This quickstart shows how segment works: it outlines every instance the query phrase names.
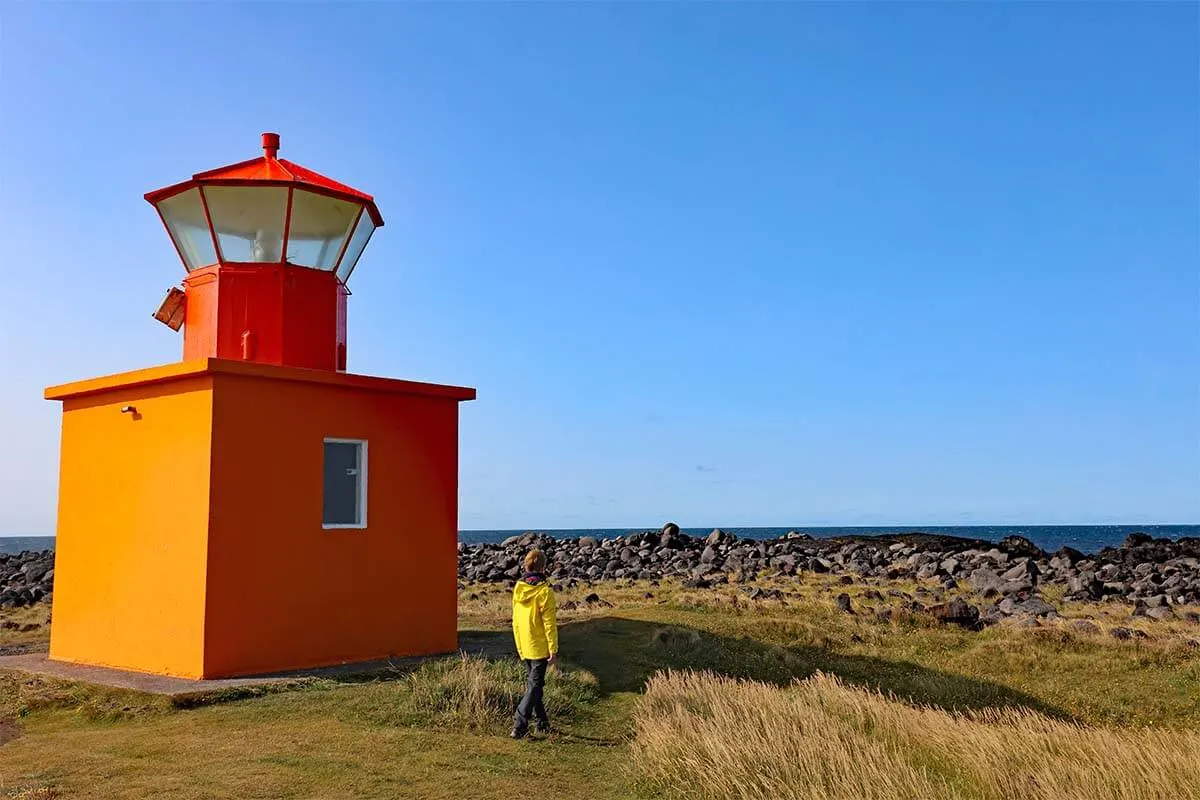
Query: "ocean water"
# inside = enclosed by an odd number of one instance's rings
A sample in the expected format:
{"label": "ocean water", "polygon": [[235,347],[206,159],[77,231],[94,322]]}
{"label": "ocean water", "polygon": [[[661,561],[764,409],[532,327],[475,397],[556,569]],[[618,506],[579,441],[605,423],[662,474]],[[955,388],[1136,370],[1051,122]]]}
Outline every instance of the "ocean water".
{"label": "ocean water", "polygon": [[[1158,538],[1200,537],[1200,525],[1109,525],[1105,526],[891,526],[869,527],[782,527],[721,528],[742,538],[755,539],[775,538],[794,530],[819,538],[855,535],[873,535],[921,532],[957,536],[996,542],[1010,535],[1024,536],[1043,549],[1051,552],[1065,545],[1087,553],[1095,552],[1106,546],[1118,546],[1131,532],[1143,532]],[[0,537],[0,553],[18,553],[24,550],[54,549],[54,537]],[[609,528],[605,529],[534,529],[557,538],[577,538],[583,536],[608,538],[651,529]],[[484,543],[498,543],[511,536],[527,532],[522,530],[476,530],[459,532],[459,540],[467,544]],[[706,536],[713,528],[687,528],[682,531],[693,536]]]}
{"label": "ocean water", "polygon": [[0,553],[7,554],[17,554],[27,550],[32,551],[40,551],[54,548],[54,537],[5,536],[0,536]]}
{"label": "ocean water", "polygon": [[[1143,532],[1158,538],[1200,537],[1200,525],[1115,525],[1111,526],[891,526],[869,527],[788,527],[720,528],[741,538],[766,539],[781,537],[790,531],[806,533],[815,538],[828,538],[853,535],[862,536],[920,532],[956,536],[996,542],[1010,535],[1024,536],[1042,549],[1053,552],[1063,546],[1069,546],[1086,553],[1096,552],[1106,546],[1118,546],[1131,532]],[[539,531],[558,538],[575,538],[586,535],[600,538],[613,537],[647,529],[581,529],[577,530],[551,530]],[[526,531],[488,531],[460,531],[459,540],[465,543],[494,543]],[[683,528],[683,532],[693,536],[707,536],[714,528]]]}

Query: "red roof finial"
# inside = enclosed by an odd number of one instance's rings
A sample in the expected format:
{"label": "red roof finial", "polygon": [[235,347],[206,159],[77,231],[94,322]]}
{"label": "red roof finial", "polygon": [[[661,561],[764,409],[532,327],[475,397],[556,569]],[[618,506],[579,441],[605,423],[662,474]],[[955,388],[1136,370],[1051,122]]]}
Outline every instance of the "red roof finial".
{"label": "red roof finial", "polygon": [[280,137],[278,133],[264,132],[262,135],[262,145],[264,152],[264,156],[269,159],[276,159],[280,144]]}

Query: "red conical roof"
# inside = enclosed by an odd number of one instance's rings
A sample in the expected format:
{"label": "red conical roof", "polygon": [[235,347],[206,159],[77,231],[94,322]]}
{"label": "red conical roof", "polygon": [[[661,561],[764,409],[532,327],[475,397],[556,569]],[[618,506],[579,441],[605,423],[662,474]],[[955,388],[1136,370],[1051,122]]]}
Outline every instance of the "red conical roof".
{"label": "red conical roof", "polygon": [[204,185],[254,185],[291,186],[308,189],[321,193],[363,204],[377,227],[385,224],[372,196],[288,160],[276,158],[279,142],[278,134],[263,133],[264,156],[196,174],[189,180],[147,193],[144,198],[152,204],[194,187]]}

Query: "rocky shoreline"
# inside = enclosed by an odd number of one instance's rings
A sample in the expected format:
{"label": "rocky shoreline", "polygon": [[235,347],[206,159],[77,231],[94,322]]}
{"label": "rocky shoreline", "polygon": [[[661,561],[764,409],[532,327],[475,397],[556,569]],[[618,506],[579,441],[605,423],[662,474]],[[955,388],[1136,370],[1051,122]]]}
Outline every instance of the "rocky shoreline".
{"label": "rocky shoreline", "polygon": [[32,605],[42,600],[49,599],[53,591],[54,571],[54,552],[49,550],[43,551],[27,551],[17,554],[0,554],[0,609],[20,608]]}
{"label": "rocky shoreline", "polygon": [[[1088,555],[1067,546],[1049,554],[1020,536],[994,542],[922,533],[816,539],[797,531],[772,540],[744,539],[717,529],[706,537],[690,537],[670,522],[661,529],[606,539],[557,539],[534,531],[494,544],[458,545],[458,578],[463,583],[511,583],[521,576],[520,560],[529,547],[538,546],[547,553],[552,581],[571,586],[617,581],[677,579],[687,588],[702,589],[725,583],[750,584],[759,578],[792,578],[818,574],[834,585],[855,583],[886,588],[890,581],[917,582],[915,593],[889,590],[889,594],[921,610],[959,624],[984,625],[1017,615],[1047,617],[1057,613],[1042,595],[1050,586],[1065,601],[1131,605],[1133,615],[1162,620],[1181,617],[1200,622],[1193,607],[1200,605],[1200,538],[1155,539],[1145,534],[1131,533],[1122,544]],[[54,551],[28,551],[17,554],[0,554],[0,609],[22,608],[52,598],[54,575]],[[749,596],[771,596],[772,589],[746,585]],[[850,611],[848,596],[839,603]]]}
{"label": "rocky shoreline", "polygon": [[[685,536],[670,522],[661,529],[601,540],[590,537],[559,539],[533,532],[511,537],[500,544],[459,545],[459,581],[493,583],[515,581],[520,575],[520,558],[535,545],[546,551],[551,579],[565,585],[610,581],[678,579],[687,588],[701,589],[724,583],[749,583],[758,578],[828,575],[834,583],[880,585],[897,580],[918,582],[917,592],[928,604],[905,592],[894,593],[917,610],[930,613],[947,622],[977,627],[1015,616],[1038,618],[1057,616],[1056,608],[1044,600],[1043,591],[1052,586],[1065,601],[1120,603],[1132,606],[1133,615],[1162,620],[1183,616],[1200,623],[1195,611],[1182,611],[1181,607],[1200,605],[1200,538],[1155,539],[1145,534],[1131,533],[1121,545],[1086,554],[1068,547],[1048,554],[1023,537],[1011,536],[998,543],[923,533],[818,539],[796,532],[771,540],[742,539],[718,529],[705,538]],[[978,607],[959,597],[943,603],[950,591],[975,597]],[[838,595],[838,605],[851,612],[849,595]],[[747,586],[749,596],[771,591]]]}

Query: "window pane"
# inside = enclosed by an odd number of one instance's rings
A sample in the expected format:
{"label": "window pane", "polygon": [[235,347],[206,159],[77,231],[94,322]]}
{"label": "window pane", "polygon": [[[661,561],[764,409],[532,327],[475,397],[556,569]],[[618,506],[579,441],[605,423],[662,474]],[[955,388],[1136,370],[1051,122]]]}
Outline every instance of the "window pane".
{"label": "window pane", "polygon": [[293,192],[291,219],[287,248],[287,262],[297,265],[332,270],[360,208],[358,204],[298,189]]}
{"label": "window pane", "polygon": [[191,189],[158,202],[158,208],[166,223],[169,232],[183,258],[185,268],[189,271],[205,266],[216,263],[217,259],[201,200],[199,189]]}
{"label": "window pane", "polygon": [[368,211],[364,208],[349,242],[344,255],[337,269],[337,275],[344,284],[355,266],[375,228]]}
{"label": "window pane", "polygon": [[363,442],[348,442],[326,441],[324,445],[324,462],[323,525],[328,526],[362,526],[364,521],[364,479],[362,458]]}
{"label": "window pane", "polygon": [[288,189],[284,187],[236,187],[211,186],[203,188],[223,261],[280,263]]}

